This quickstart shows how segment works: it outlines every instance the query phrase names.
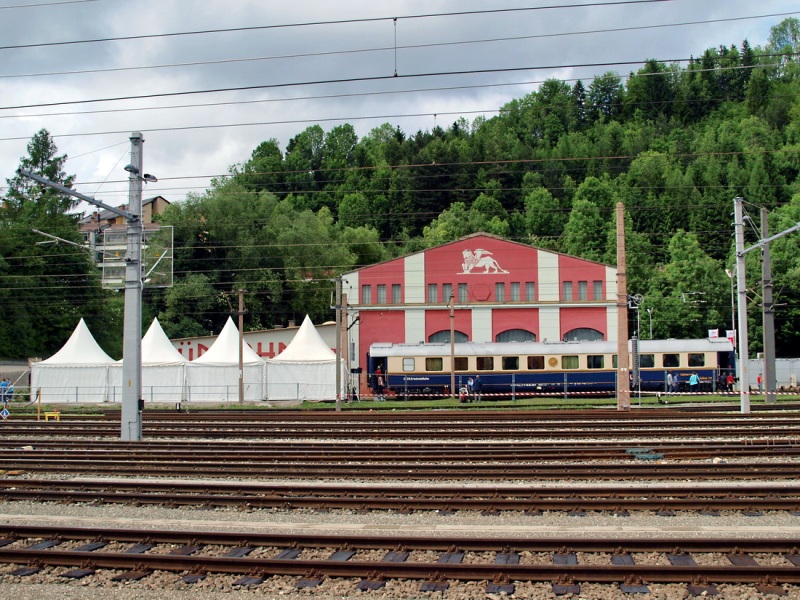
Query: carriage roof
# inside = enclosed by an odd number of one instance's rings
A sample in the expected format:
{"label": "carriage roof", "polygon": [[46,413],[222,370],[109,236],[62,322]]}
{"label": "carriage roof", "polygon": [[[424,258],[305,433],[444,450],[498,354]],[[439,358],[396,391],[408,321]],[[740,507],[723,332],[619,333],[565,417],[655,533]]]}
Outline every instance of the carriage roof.
{"label": "carriage roof", "polygon": [[[618,350],[617,342],[597,341],[578,341],[574,342],[491,342],[487,343],[465,342],[454,343],[454,353],[461,356],[536,355],[591,354],[616,354]],[[730,352],[734,350],[731,341],[725,338],[641,340],[639,344],[639,353],[716,352]],[[442,343],[399,344],[385,343],[373,343],[370,348],[370,355],[374,357],[407,356],[448,356],[450,352],[450,342]],[[629,340],[628,349],[632,352],[632,344]]]}

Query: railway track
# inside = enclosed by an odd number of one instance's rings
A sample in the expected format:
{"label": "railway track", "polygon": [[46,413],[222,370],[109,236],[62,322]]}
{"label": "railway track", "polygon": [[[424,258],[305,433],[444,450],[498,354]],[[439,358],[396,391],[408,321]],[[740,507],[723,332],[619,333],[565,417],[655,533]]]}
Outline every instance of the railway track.
{"label": "railway track", "polygon": [[265,461],[296,459],[323,462],[357,461],[364,462],[377,462],[417,460],[422,462],[439,461],[488,462],[573,460],[628,460],[639,457],[651,458],[655,455],[672,460],[748,457],[792,457],[800,455],[800,439],[769,438],[738,440],[704,440],[647,441],[568,441],[561,443],[533,442],[451,442],[447,443],[420,441],[413,444],[388,442],[261,442],[242,439],[209,443],[204,441],[136,442],[106,442],[90,440],[71,440],[45,441],[23,438],[0,442],[4,457],[46,459],[55,454],[72,458],[94,458],[98,456],[120,458],[134,458],[158,460],[171,459],[178,461],[196,460],[198,455],[212,455],[218,460],[250,460],[255,458]]}
{"label": "railway track", "polygon": [[[194,439],[203,438],[217,440],[233,437],[257,439],[384,439],[388,436],[398,439],[550,439],[557,438],[584,439],[609,438],[618,439],[663,437],[666,430],[672,438],[739,438],[757,435],[800,438],[800,416],[790,412],[775,412],[746,415],[726,413],[685,413],[678,411],[656,409],[626,413],[611,411],[572,411],[539,413],[528,411],[443,411],[420,413],[406,411],[399,413],[320,413],[253,411],[178,413],[166,411],[145,412],[143,416],[143,439]],[[42,439],[48,437],[86,437],[115,439],[119,437],[119,414],[109,413],[88,417],[63,414],[63,421],[38,422],[29,418],[16,417],[0,422],[0,431],[5,437]]]}
{"label": "railway track", "polygon": [[416,580],[420,591],[444,591],[455,581],[483,582],[487,592],[513,594],[521,582],[550,582],[556,594],[580,593],[580,585],[587,582],[616,583],[625,593],[647,593],[652,583],[685,583],[689,594],[717,594],[716,585],[730,583],[753,585],[761,593],[785,593],[785,585],[800,583],[800,557],[796,541],[765,539],[592,539],[563,541],[547,539],[403,536],[399,537],[274,534],[79,528],[0,525],[0,563],[8,565],[6,573],[16,577],[32,577],[47,567],[64,579],[83,579],[107,568],[115,571],[112,582],[144,579],[157,571],[170,572],[185,583],[196,583],[215,573],[235,576],[234,585],[253,587],[276,575],[296,576],[295,588],[313,589],[327,578],[357,578],[357,590],[380,589],[391,579]]}
{"label": "railway track", "polygon": [[759,516],[765,511],[785,511],[800,517],[800,486],[779,484],[775,485],[651,486],[549,486],[502,486],[448,485],[422,486],[372,485],[368,486],[336,485],[260,484],[213,482],[96,480],[0,479],[0,500],[5,501],[146,505],[166,506],[233,507],[248,509],[313,509],[320,510],[345,509],[356,511],[389,510],[405,513],[417,511],[435,511],[441,514],[469,510],[489,515],[505,511],[521,511],[527,514],[536,514],[546,511],[563,511],[574,515],[601,511],[624,517],[631,511],[651,511],[666,517],[677,511],[693,511],[708,514],[737,511],[749,516]]}

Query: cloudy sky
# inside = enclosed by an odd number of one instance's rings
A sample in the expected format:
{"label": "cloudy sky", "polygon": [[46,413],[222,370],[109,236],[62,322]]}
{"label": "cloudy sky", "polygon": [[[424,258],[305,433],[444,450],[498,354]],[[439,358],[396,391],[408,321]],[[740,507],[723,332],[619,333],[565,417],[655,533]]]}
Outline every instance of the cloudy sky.
{"label": "cloudy sky", "polygon": [[766,45],[770,28],[789,16],[800,16],[797,0],[634,0],[630,1],[546,0],[409,0],[403,1],[257,0],[0,0],[0,195],[6,194],[6,179],[12,177],[31,137],[43,127],[52,133],[61,154],[68,154],[67,172],[76,175],[76,190],[116,206],[127,201],[127,182],[123,168],[129,161],[131,131],[144,133],[144,170],[160,178],[146,188],[145,197],[160,194],[175,203],[190,192],[203,193],[212,177],[227,174],[231,165],[246,161],[258,143],[275,137],[283,150],[290,139],[310,125],[319,124],[327,131],[344,122],[352,123],[360,137],[386,121],[410,133],[482,115],[490,117],[507,101],[527,94],[546,78],[585,81],[610,70],[624,76],[649,58],[666,61],[686,59],[710,47],[738,45],[746,38],[753,47]]}

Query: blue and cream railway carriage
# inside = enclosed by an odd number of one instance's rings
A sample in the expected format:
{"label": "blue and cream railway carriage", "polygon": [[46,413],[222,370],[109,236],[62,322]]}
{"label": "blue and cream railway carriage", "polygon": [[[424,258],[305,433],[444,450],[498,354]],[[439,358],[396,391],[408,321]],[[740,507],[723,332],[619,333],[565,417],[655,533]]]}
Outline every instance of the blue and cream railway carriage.
{"label": "blue and cream railway carriage", "polygon": [[[404,344],[374,343],[370,348],[368,368],[371,375],[379,365],[385,374],[387,386],[400,396],[449,394],[452,364],[454,368],[457,388],[464,386],[468,378],[481,375],[484,395],[503,395],[520,396],[555,393],[610,393],[616,391],[617,345],[614,341],[565,342],[455,343],[452,361],[450,343]],[[684,391],[692,372],[700,377],[700,391],[714,391],[720,372],[727,373],[735,369],[734,349],[730,340],[723,338],[677,340],[639,340],[639,382],[632,382],[634,387],[643,391],[666,391],[667,373],[677,375]],[[629,341],[630,366],[633,373],[634,354]]]}

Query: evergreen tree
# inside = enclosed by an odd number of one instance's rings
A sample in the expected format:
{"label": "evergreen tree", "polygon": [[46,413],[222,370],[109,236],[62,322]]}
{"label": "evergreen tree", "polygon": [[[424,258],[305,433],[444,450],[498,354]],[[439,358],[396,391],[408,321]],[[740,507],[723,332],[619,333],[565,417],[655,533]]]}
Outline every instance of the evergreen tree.
{"label": "evergreen tree", "polygon": [[[99,342],[112,355],[120,355],[122,331],[119,311],[104,302],[107,295],[101,290],[98,272],[88,252],[82,248],[66,244],[38,244],[44,240],[33,228],[81,246],[84,240],[78,229],[77,216],[67,212],[76,206],[76,200],[19,174],[8,181],[9,188],[0,211],[0,346],[0,356],[17,359],[34,356],[47,357],[60,348],[83,317]],[[60,156],[47,130],[40,130],[28,145],[28,155],[20,160],[20,167],[68,188],[75,178],[64,173],[65,155]]]}

